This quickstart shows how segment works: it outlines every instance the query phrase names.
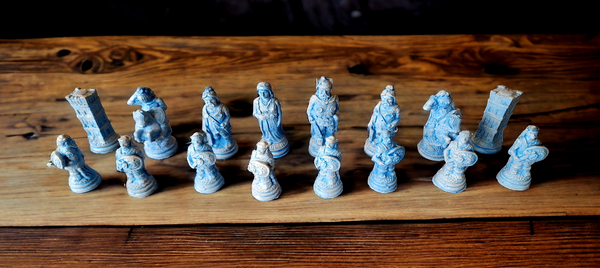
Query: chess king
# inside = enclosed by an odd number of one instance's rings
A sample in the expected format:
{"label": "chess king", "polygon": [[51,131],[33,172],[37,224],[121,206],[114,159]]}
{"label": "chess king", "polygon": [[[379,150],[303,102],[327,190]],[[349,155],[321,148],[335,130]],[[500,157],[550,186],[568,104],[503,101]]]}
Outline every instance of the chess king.
{"label": "chess king", "polygon": [[308,119],[311,126],[311,137],[309,145],[309,153],[314,157],[316,156],[320,148],[325,145],[325,140],[327,137],[334,136],[337,130],[339,119],[338,113],[339,111],[339,98],[331,93],[333,81],[329,78],[323,76],[316,80],[316,93],[311,96],[307,110]]}

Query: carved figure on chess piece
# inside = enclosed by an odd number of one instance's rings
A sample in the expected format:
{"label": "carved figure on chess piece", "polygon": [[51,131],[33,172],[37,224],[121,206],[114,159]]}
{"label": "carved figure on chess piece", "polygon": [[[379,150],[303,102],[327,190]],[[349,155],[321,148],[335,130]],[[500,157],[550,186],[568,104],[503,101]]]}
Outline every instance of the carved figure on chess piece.
{"label": "carved figure on chess piece", "polygon": [[449,92],[445,90],[441,90],[436,95],[432,95],[423,107],[424,110],[431,112],[428,120],[424,127],[423,138],[417,145],[418,152],[425,158],[434,161],[439,161],[444,160],[444,154],[443,152],[456,137],[460,131],[461,119],[461,113],[459,109],[456,109]]}
{"label": "carved figure on chess piece", "polygon": [[379,132],[379,140],[376,146],[376,151],[372,158],[374,163],[374,167],[368,178],[368,185],[375,191],[381,193],[391,193],[397,189],[397,176],[395,170],[395,166],[405,157],[405,148],[396,144],[392,138],[394,133],[384,130]]}
{"label": "carved figure on chess piece", "polygon": [[342,155],[338,147],[338,140],[333,136],[331,136],[326,139],[325,145],[321,147],[314,161],[315,165],[319,171],[318,175],[315,181],[313,188],[316,195],[324,199],[331,199],[340,195],[343,190],[343,185],[339,174],[339,170],[341,166]]}
{"label": "carved figure on chess piece", "polygon": [[139,109],[132,114],[135,121],[135,131],[133,135],[136,142],[143,143],[146,154],[149,158],[159,160],[168,158],[175,154],[178,145],[176,139],[171,135],[172,131],[164,110],[159,107],[155,107],[147,111]]}
{"label": "carved figure on chess piece", "polygon": [[464,191],[467,187],[464,173],[467,168],[473,165],[477,162],[478,158],[470,141],[472,134],[467,130],[462,130],[455,140],[451,142],[449,146],[444,151],[444,159],[446,163],[444,165],[433,177],[433,183],[440,189],[450,193],[458,193]]}
{"label": "carved figure on chess piece", "polygon": [[549,150],[544,146],[543,146],[537,137],[540,129],[533,125],[530,125],[522,132],[508,151],[510,157],[507,163],[497,175],[498,182],[503,186],[511,190],[522,191],[529,189],[531,182],[531,166],[535,163],[543,160],[549,155]]}
{"label": "carved figure on chess piece", "polygon": [[58,136],[56,141],[57,145],[56,150],[51,153],[50,162],[46,164],[51,167],[67,170],[69,174],[68,184],[71,190],[75,193],[83,193],[88,192],[96,188],[101,183],[102,179],[101,175],[95,170],[88,166],[85,162],[84,155],[74,140],[68,135],[64,134]]}
{"label": "carved figure on chess piece", "polygon": [[195,132],[191,137],[191,143],[188,148],[187,153],[187,160],[190,167],[197,170],[194,182],[194,187],[197,192],[204,194],[210,194],[219,190],[224,184],[224,179],[215,165],[217,159],[210,145],[205,141],[206,137],[203,133]]}
{"label": "carved figure on chess piece", "polygon": [[144,111],[148,111],[154,108],[159,107],[166,111],[167,106],[161,98],[156,97],[155,93],[149,88],[145,87],[138,87],[135,93],[131,96],[127,102],[127,105],[141,105],[141,109]]}
{"label": "carved figure on chess piece", "polygon": [[311,137],[309,145],[309,153],[314,157],[316,156],[319,150],[325,143],[325,139],[330,136],[334,136],[337,130],[339,119],[338,113],[339,109],[339,98],[331,93],[333,81],[329,78],[323,76],[316,80],[316,93],[311,96],[307,110],[308,119],[311,126]]}
{"label": "carved figure on chess piece", "polygon": [[232,137],[232,128],[230,122],[230,114],[228,109],[218,98],[216,93],[212,87],[206,87],[203,93],[202,97],[205,103],[202,110],[202,129],[206,134],[207,140],[218,160],[224,160],[229,158],[236,154],[238,150],[238,146],[236,142]]}
{"label": "carved figure on chess piece", "polygon": [[143,198],[148,196],[155,192],[158,187],[158,184],[154,177],[149,173],[145,167],[144,156],[143,152],[133,143],[131,137],[124,135],[119,138],[120,147],[116,153],[116,169],[117,171],[126,173],[127,177],[126,187],[129,195],[136,198]]}
{"label": "carved figure on chess piece", "polygon": [[274,158],[280,158],[286,155],[289,151],[289,144],[284,134],[282,124],[282,114],[281,105],[277,98],[274,95],[270,83],[266,82],[260,82],[257,86],[257,90],[259,97],[253,101],[253,116],[257,118],[262,132],[262,140],[269,144],[269,148],[272,153]]}
{"label": "carved figure on chess piece", "polygon": [[254,174],[254,179],[252,183],[252,196],[259,201],[269,201],[277,199],[280,195],[282,191],[281,187],[274,175],[274,170],[275,164],[272,153],[270,151],[269,144],[264,141],[257,142],[257,148],[252,153],[248,168],[249,171]]}
{"label": "carved figure on chess piece", "polygon": [[368,137],[365,142],[364,149],[365,153],[371,157],[373,157],[377,149],[377,145],[376,144],[382,132],[389,132],[392,139],[396,133],[398,124],[401,118],[401,111],[396,102],[395,86],[389,85],[381,92],[381,100],[374,108],[372,116],[368,125]]}

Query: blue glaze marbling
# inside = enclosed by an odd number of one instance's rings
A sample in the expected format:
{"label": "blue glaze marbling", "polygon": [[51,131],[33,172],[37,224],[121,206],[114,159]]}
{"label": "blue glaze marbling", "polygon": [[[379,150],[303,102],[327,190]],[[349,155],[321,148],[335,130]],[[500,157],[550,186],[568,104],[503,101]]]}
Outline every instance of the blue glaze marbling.
{"label": "blue glaze marbling", "polygon": [[368,178],[368,185],[375,191],[381,193],[391,193],[397,189],[397,176],[395,170],[395,166],[405,157],[405,148],[396,144],[393,140],[392,132],[384,130],[379,133],[379,137],[376,148],[376,151],[372,158],[374,163],[374,167]]}
{"label": "blue glaze marbling", "polygon": [[50,167],[54,167],[66,170],[69,172],[68,184],[71,190],[75,193],[83,193],[88,192],[96,188],[102,181],[101,175],[95,170],[88,166],[85,162],[84,156],[75,141],[68,135],[59,135],[56,140],[57,146],[56,150],[52,152],[50,161],[47,165]]}
{"label": "blue glaze marbling", "polygon": [[274,158],[280,158],[286,155],[289,151],[289,143],[284,134],[282,124],[282,114],[281,105],[277,98],[274,95],[270,83],[266,82],[260,82],[257,86],[257,90],[259,97],[253,101],[253,116],[257,118],[262,134],[262,140],[269,144],[269,148]]}
{"label": "blue glaze marbling", "polygon": [[548,156],[549,151],[546,147],[541,145],[541,141],[537,138],[539,130],[536,126],[530,125],[522,132],[508,151],[510,157],[507,163],[497,175],[498,182],[503,186],[511,190],[522,191],[529,189],[531,182],[531,166],[535,163],[543,160]]}
{"label": "blue glaze marbling", "polygon": [[141,105],[141,109],[144,111],[148,111],[154,108],[159,107],[166,111],[167,106],[161,98],[156,97],[155,93],[149,88],[145,87],[138,87],[134,93],[127,102],[127,105]]}
{"label": "blue glaze marbling", "polygon": [[263,141],[257,142],[257,148],[253,150],[249,164],[247,168],[250,172],[254,174],[254,179],[252,183],[252,196],[259,201],[269,201],[277,199],[280,195],[282,191],[281,187],[274,175],[274,170],[275,164],[273,156],[269,148],[269,144]]}
{"label": "blue glaze marbling", "polygon": [[203,133],[197,132],[191,136],[191,143],[188,148],[187,153],[187,160],[190,167],[197,170],[194,182],[194,187],[197,192],[204,194],[210,194],[219,190],[224,184],[224,179],[215,165],[217,159],[210,145],[205,141],[206,137]]}
{"label": "blue glaze marbling", "polygon": [[450,142],[450,144],[444,151],[444,159],[446,163],[444,165],[433,177],[433,183],[441,190],[451,193],[458,193],[464,191],[467,187],[464,173],[467,168],[477,163],[478,157],[474,151],[473,147],[470,143],[470,139],[472,135],[468,130],[463,130],[458,135],[454,141]]}
{"label": "blue glaze marbling", "polygon": [[331,94],[333,81],[323,76],[316,80],[316,93],[311,96],[307,110],[307,114],[309,122],[311,125],[311,137],[309,145],[309,153],[314,157],[316,156],[319,150],[325,143],[325,139],[330,136],[334,136],[337,131],[339,118],[338,114],[339,108],[339,100],[337,96]]}
{"label": "blue glaze marbling", "polygon": [[445,90],[441,90],[436,95],[432,95],[423,107],[424,110],[431,112],[428,120],[424,127],[423,138],[417,145],[418,152],[425,158],[434,161],[439,161],[444,160],[444,149],[446,149],[452,140],[454,140],[460,130],[461,120],[461,113],[459,109],[456,109],[449,92]]}
{"label": "blue glaze marbling", "polygon": [[238,146],[236,142],[232,137],[232,128],[230,122],[230,116],[228,108],[219,100],[216,93],[212,87],[206,87],[203,93],[202,97],[205,103],[202,109],[202,129],[206,134],[207,140],[218,160],[224,160],[230,158],[238,152]]}
{"label": "blue glaze marbling", "polygon": [[172,131],[164,110],[158,106],[147,111],[139,109],[132,114],[135,121],[135,131],[133,134],[134,140],[139,143],[143,143],[145,152],[148,157],[154,159],[159,160],[168,158],[175,154],[178,146],[176,139],[171,135]]}
{"label": "blue glaze marbling", "polygon": [[316,195],[324,199],[331,199],[340,195],[343,191],[343,185],[339,174],[339,170],[341,166],[342,156],[338,146],[338,140],[333,136],[326,138],[325,144],[320,148],[314,161],[315,165],[319,171],[318,175],[313,186],[314,191]]}
{"label": "blue glaze marbling", "polygon": [[118,141],[119,135],[114,130],[106,114],[95,89],[86,89],[76,88],[72,93],[65,97],[75,111],[78,118],[87,134],[90,147],[90,149],[93,153],[102,154],[108,153],[116,150],[119,146]]}
{"label": "blue glaze marbling", "polygon": [[391,133],[391,137],[393,138],[397,131],[397,127],[401,117],[401,112],[400,108],[397,104],[395,90],[394,86],[388,84],[381,94],[381,100],[375,107],[371,118],[368,124],[368,137],[365,142],[364,149],[365,153],[371,157],[375,154],[377,148],[376,144],[379,139],[380,133],[387,131]]}
{"label": "blue glaze marbling", "polygon": [[148,196],[155,192],[158,187],[158,184],[154,177],[149,173],[145,167],[144,156],[143,152],[133,143],[131,137],[123,135],[119,140],[120,147],[116,153],[116,169],[117,171],[126,173],[127,177],[126,187],[129,195],[136,198],[143,198]]}
{"label": "blue glaze marbling", "polygon": [[473,136],[471,141],[474,146],[475,151],[485,154],[493,154],[498,152],[501,150],[503,141],[503,134],[514,108],[523,92],[516,90],[512,90],[504,86],[500,85],[498,87],[490,92],[490,96],[482,119],[477,130]]}

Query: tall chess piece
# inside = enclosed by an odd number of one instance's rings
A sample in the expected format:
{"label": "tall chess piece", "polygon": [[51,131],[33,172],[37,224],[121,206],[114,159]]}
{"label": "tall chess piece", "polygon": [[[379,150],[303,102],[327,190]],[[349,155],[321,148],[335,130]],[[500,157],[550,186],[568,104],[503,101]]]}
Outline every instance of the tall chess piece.
{"label": "tall chess piece", "polygon": [[270,83],[266,82],[260,82],[257,86],[257,90],[259,97],[253,101],[253,116],[258,119],[260,128],[262,132],[262,140],[269,144],[269,148],[274,158],[280,158],[286,155],[289,151],[289,144],[284,134],[282,124],[282,114],[281,105],[277,98],[274,95]]}
{"label": "tall chess piece", "polygon": [[391,193],[397,189],[397,176],[395,170],[395,166],[405,157],[405,148],[396,144],[392,139],[393,135],[390,131],[385,130],[380,131],[375,153],[371,159],[374,163],[374,167],[368,178],[368,185],[375,191],[381,193]]}
{"label": "tall chess piece", "polygon": [[249,164],[247,168],[250,172],[254,174],[254,179],[252,183],[252,196],[259,201],[269,201],[277,199],[280,195],[282,191],[281,187],[274,175],[274,161],[272,153],[270,152],[269,145],[263,141],[258,141],[256,150],[253,150]]}
{"label": "tall chess piece", "polygon": [[441,90],[436,95],[432,95],[423,107],[424,110],[431,112],[428,120],[424,127],[423,138],[417,145],[418,152],[425,158],[434,161],[439,161],[444,160],[444,150],[449,146],[450,142],[456,138],[460,130],[461,120],[461,113],[459,109],[456,109],[449,92],[445,90]]}
{"label": "tall chess piece", "polygon": [[166,113],[167,106],[162,99],[156,97],[154,93],[151,89],[140,86],[127,102],[128,105],[141,105],[143,108],[133,112],[133,117],[136,123],[133,137],[137,143],[143,143],[146,154],[149,158],[160,160],[168,158],[176,153],[178,145],[176,139],[171,135],[172,131]]}
{"label": "tall chess piece", "polygon": [[57,145],[56,150],[51,153],[50,161],[47,165],[50,167],[54,167],[66,170],[69,172],[68,184],[71,190],[75,193],[83,193],[88,192],[96,188],[101,183],[102,179],[100,174],[85,163],[84,156],[76,143],[69,135],[64,134],[58,136],[56,141]]}
{"label": "tall chess piece", "polygon": [[143,152],[131,141],[131,137],[123,135],[119,139],[120,148],[116,151],[116,169],[117,171],[126,173],[127,177],[126,187],[129,195],[136,198],[143,198],[148,196],[155,192],[158,187],[158,183],[145,167],[144,158],[145,158]]}
{"label": "tall chess piece", "polygon": [[75,111],[88,136],[88,140],[90,145],[90,149],[93,153],[102,154],[108,153],[114,151],[119,147],[118,142],[119,135],[114,130],[105,112],[98,95],[96,89],[86,89],[76,88],[72,93],[65,97]]}
{"label": "tall chess piece", "polygon": [[548,156],[549,151],[546,147],[541,145],[541,143],[537,137],[540,129],[533,125],[530,125],[522,132],[511,147],[508,152],[510,156],[508,162],[497,175],[498,182],[503,186],[511,190],[522,191],[529,189],[532,180],[530,172],[532,164],[543,160]]}
{"label": "tall chess piece", "polygon": [[188,148],[187,153],[187,160],[190,167],[197,170],[194,182],[194,187],[197,192],[204,194],[210,194],[219,190],[224,184],[224,179],[215,165],[217,158],[209,144],[205,142],[205,135],[199,132],[195,132],[191,137],[191,143]]}
{"label": "tall chess piece", "polygon": [[324,199],[331,199],[340,195],[343,190],[343,185],[339,174],[339,170],[341,166],[342,155],[338,147],[338,140],[333,136],[331,136],[326,139],[325,145],[320,148],[314,162],[319,172],[314,184],[313,188],[316,195]]}
{"label": "tall chess piece", "polygon": [[236,154],[238,150],[238,146],[236,142],[232,137],[232,128],[230,122],[230,114],[228,109],[218,98],[216,93],[212,87],[206,87],[203,93],[202,97],[205,103],[202,110],[202,130],[207,134],[208,143],[211,147],[218,160],[224,160],[229,158]]}
{"label": "tall chess piece", "polygon": [[476,132],[471,140],[475,150],[476,151],[483,154],[493,154],[498,152],[501,150],[503,141],[503,134],[514,108],[523,92],[516,90],[512,90],[504,86],[500,85],[498,87],[490,92],[490,96],[482,119]]}
{"label": "tall chess piece", "polygon": [[467,130],[462,130],[459,134],[456,140],[452,141],[448,147],[444,151],[444,159],[446,163],[444,165],[433,177],[433,183],[440,189],[450,193],[458,193],[464,191],[467,187],[466,182],[466,178],[464,174],[465,170],[476,163],[478,159],[477,155],[473,151],[473,147],[470,143],[471,133]]}
{"label": "tall chess piece", "polygon": [[334,136],[337,131],[339,118],[338,114],[339,108],[339,100],[337,96],[331,94],[333,79],[322,76],[322,77],[316,80],[316,93],[311,96],[307,110],[308,119],[311,126],[311,137],[309,145],[309,153],[314,157],[316,156],[319,150],[325,143],[325,139],[330,136]]}
{"label": "tall chess piece", "polygon": [[376,144],[382,132],[386,131],[390,133],[392,140],[396,133],[398,124],[401,118],[401,111],[396,102],[395,86],[389,85],[381,92],[381,100],[374,108],[372,116],[368,125],[368,137],[365,142],[364,149],[365,153],[371,157],[373,157],[377,149],[377,145]]}

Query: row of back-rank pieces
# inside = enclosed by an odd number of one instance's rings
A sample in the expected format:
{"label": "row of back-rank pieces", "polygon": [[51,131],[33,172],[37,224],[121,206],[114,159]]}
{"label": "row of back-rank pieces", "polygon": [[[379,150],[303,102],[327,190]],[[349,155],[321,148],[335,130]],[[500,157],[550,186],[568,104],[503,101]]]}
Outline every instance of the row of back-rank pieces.
{"label": "row of back-rank pieces", "polygon": [[[487,154],[500,152],[503,140],[502,133],[522,92],[499,86],[491,92],[483,118],[474,136],[467,130],[460,131],[461,111],[456,109],[449,93],[443,90],[431,96],[423,108],[431,113],[424,127],[424,135],[417,147],[420,154],[428,160],[447,162],[433,177],[433,183],[442,190],[452,193],[463,192],[466,188],[465,170],[476,163],[478,158],[474,151]],[[107,153],[116,150],[116,169],[127,174],[126,188],[130,196],[141,198],[151,195],[157,188],[157,182],[145,168],[143,152],[134,144],[129,136],[118,137],[107,119],[95,89],[77,89],[67,97],[87,132],[91,151],[97,153]],[[199,193],[208,194],[218,191],[224,185],[224,179],[215,165],[216,161],[230,158],[237,153],[238,145],[232,137],[229,110],[219,99],[213,88],[206,87],[202,96],[205,104],[202,110],[202,132],[193,133],[187,153],[188,164],[196,171],[194,187]],[[307,111],[311,129],[309,151],[319,172],[314,184],[314,191],[321,198],[328,199],[338,197],[343,189],[339,173],[341,157],[336,138],[339,105],[337,96],[332,94],[332,80],[325,77],[316,80],[316,93],[311,97]],[[282,190],[274,174],[274,158],[281,158],[289,152],[289,144],[283,132],[281,104],[273,94],[270,83],[262,82],[257,85],[258,96],[253,103],[253,114],[258,120],[262,136],[251,156],[248,168],[254,175],[252,194],[257,200],[266,201],[277,199]],[[393,141],[400,118],[400,109],[396,102],[394,86],[389,85],[381,92],[381,100],[375,107],[368,128],[368,137],[364,146],[364,152],[372,158],[374,167],[368,178],[368,185],[374,190],[381,193],[391,193],[397,189],[395,167],[404,157],[405,149]],[[144,144],[144,150],[147,156],[154,159],[166,159],[176,152],[177,144],[165,113],[167,106],[151,89],[140,86],[128,101],[127,105],[141,105],[141,109],[134,112],[135,128],[133,138],[136,142]],[[498,182],[506,188],[521,191],[528,189],[531,183],[530,169],[532,164],[542,160],[548,155],[548,151],[537,138],[538,128],[530,124],[521,134],[509,150],[510,159],[497,175]],[[60,135],[57,139],[57,149],[52,153],[49,165],[70,171],[69,186],[74,193],[83,193],[95,189],[102,180],[100,174],[85,164],[83,155],[74,140],[67,135]]]}

